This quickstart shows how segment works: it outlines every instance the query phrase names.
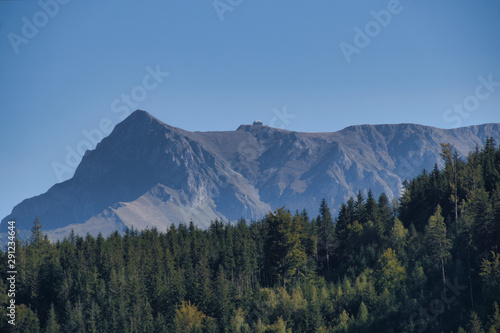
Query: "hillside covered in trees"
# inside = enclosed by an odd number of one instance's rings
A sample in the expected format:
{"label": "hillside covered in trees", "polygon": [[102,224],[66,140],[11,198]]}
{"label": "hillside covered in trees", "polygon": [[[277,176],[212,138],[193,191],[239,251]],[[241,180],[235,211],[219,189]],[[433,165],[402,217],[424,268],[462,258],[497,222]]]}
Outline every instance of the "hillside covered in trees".
{"label": "hillside covered in trees", "polygon": [[[342,205],[336,218],[323,200],[316,217],[309,212],[291,212],[284,207],[270,213],[262,220],[250,222],[243,220],[232,223],[214,220],[206,231],[196,228],[192,223],[173,226],[165,233],[152,229],[142,231],[128,230],[122,235],[116,232],[106,238],[74,235],[52,244],[42,233],[42,221],[35,220],[30,240],[16,245],[17,286],[16,297],[17,310],[15,327],[7,323],[7,275],[2,268],[0,301],[0,332],[489,332],[500,332],[500,151],[489,138],[484,146],[461,160],[451,145],[443,145],[444,170],[434,168],[405,183],[405,191],[398,203],[390,203],[385,193],[375,198],[370,191],[365,198],[361,193]],[[0,256],[1,268],[7,267],[8,255],[3,251]]]}

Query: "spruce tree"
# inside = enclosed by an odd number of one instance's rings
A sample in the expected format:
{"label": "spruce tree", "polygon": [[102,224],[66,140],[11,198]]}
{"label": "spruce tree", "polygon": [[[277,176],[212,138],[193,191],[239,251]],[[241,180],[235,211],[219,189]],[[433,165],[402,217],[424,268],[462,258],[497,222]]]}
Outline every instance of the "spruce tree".
{"label": "spruce tree", "polygon": [[329,208],[327,204],[325,199],[323,197],[320,207],[320,211],[319,215],[317,219],[318,231],[318,249],[319,255],[323,258],[325,258],[327,275],[331,273],[330,266],[330,259],[334,249],[334,228],[333,219]]}
{"label": "spruce tree", "polygon": [[61,328],[57,321],[57,320],[53,303],[50,307],[49,314],[46,323],[44,331],[44,333],[59,333]]}
{"label": "spruce tree", "polygon": [[425,241],[427,248],[428,255],[435,264],[440,265],[442,273],[443,288],[445,288],[445,279],[446,281],[444,264],[451,255],[449,251],[452,245],[450,240],[448,239],[444,219],[441,214],[441,206],[438,204],[434,215],[430,217],[425,234]]}

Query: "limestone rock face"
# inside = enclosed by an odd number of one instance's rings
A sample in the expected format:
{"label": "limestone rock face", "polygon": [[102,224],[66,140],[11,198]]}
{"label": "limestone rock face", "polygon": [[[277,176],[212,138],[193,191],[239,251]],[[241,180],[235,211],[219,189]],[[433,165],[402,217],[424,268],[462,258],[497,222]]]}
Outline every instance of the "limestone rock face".
{"label": "limestone rock face", "polygon": [[204,229],[215,218],[234,221],[240,218],[259,219],[272,209],[285,206],[293,211],[305,209],[311,214],[316,214],[323,197],[334,212],[342,202],[361,191],[365,196],[370,188],[377,195],[384,191],[390,199],[398,197],[404,180],[412,178],[424,169],[431,170],[435,164],[442,166],[440,157],[441,143],[451,143],[463,157],[477,146],[481,147],[488,135],[500,141],[500,124],[487,124],[448,130],[413,124],[351,126],[340,131],[328,133],[307,133],[293,132],[261,125],[242,125],[235,131],[213,132],[189,132],[163,123],[146,112],[137,110],[115,127],[111,134],[100,142],[95,149],[86,153],[71,179],[53,186],[46,193],[24,200],[14,208],[11,214],[2,220],[0,232],[5,232],[8,220],[15,219],[17,229],[25,233],[30,230],[36,216],[40,217],[46,231],[52,239],[65,237],[73,229],[76,233],[97,235],[100,231],[105,235],[117,230],[123,231],[125,227],[140,229],[155,227],[162,231],[172,224],[192,222]]}

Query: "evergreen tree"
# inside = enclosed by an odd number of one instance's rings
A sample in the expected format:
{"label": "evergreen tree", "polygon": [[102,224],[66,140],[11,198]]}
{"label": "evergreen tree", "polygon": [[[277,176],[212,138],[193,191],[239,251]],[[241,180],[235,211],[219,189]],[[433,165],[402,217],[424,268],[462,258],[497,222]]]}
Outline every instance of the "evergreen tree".
{"label": "evergreen tree", "polygon": [[440,263],[442,274],[443,289],[445,286],[445,279],[446,281],[444,264],[450,256],[451,243],[447,236],[445,221],[441,214],[441,208],[438,204],[434,215],[430,217],[428,224],[426,228],[425,239],[428,255],[433,263]]}
{"label": "evergreen tree", "polygon": [[477,189],[472,195],[467,203],[466,210],[464,213],[466,221],[469,222],[472,239],[472,245],[484,259],[487,256],[489,251],[493,248],[494,244],[493,245],[494,238],[492,234],[495,230],[494,221],[494,212],[489,198],[489,194],[483,189]]}
{"label": "evergreen tree", "polygon": [[[36,333],[40,332],[40,327],[39,320],[36,314],[29,308],[22,304],[16,309],[15,328],[17,332],[23,332]],[[2,320],[6,320],[3,317]]]}
{"label": "evergreen tree", "polygon": [[237,333],[243,333],[250,332],[250,328],[248,324],[245,321],[245,313],[242,308],[238,308],[235,313],[233,317],[231,319],[231,331]]}
{"label": "evergreen tree", "polygon": [[375,220],[376,224],[379,234],[382,239],[386,239],[392,226],[393,217],[392,210],[390,203],[386,194],[382,193],[379,197],[377,207],[378,205],[378,210],[377,219]]}
{"label": "evergreen tree", "polygon": [[500,171],[498,167],[497,153],[495,147],[495,140],[491,137],[487,137],[483,151],[481,155],[481,165],[483,170],[484,184],[485,190],[489,193],[493,193],[496,186],[500,181]]}
{"label": "evergreen tree", "polygon": [[364,302],[362,301],[359,307],[356,318],[356,325],[362,329],[366,327],[370,319],[368,310]]}
{"label": "evergreen tree", "polygon": [[54,305],[52,304],[49,311],[49,315],[46,324],[44,332],[47,333],[59,333],[60,331],[60,326],[57,321],[55,312]]}
{"label": "evergreen tree", "polygon": [[365,208],[366,218],[369,221],[375,222],[378,221],[378,205],[373,195],[373,193],[370,188],[368,192]]}
{"label": "evergreen tree", "polygon": [[445,174],[449,181],[449,186],[451,189],[451,194],[450,199],[453,203],[454,211],[454,221],[457,222],[458,218],[458,200],[459,202],[458,193],[459,167],[459,163],[458,154],[452,145],[448,144],[441,144],[442,150],[440,155],[443,159],[445,163]]}
{"label": "evergreen tree", "polygon": [[396,250],[397,253],[404,254],[407,241],[408,234],[408,230],[404,227],[402,222],[397,218],[395,218],[393,226],[390,232],[389,238],[392,248]]}
{"label": "evergreen tree", "polygon": [[218,318],[220,324],[225,327],[229,324],[230,316],[232,312],[231,293],[231,289],[230,282],[227,280],[226,273],[222,266],[220,265],[215,284],[214,308],[216,317]]}
{"label": "evergreen tree", "polygon": [[497,301],[494,301],[493,306],[493,313],[490,317],[489,324],[490,326],[489,333],[492,332],[500,332],[500,309],[498,304]]}
{"label": "evergreen tree", "polygon": [[297,223],[293,223],[290,211],[280,207],[275,213],[269,213],[265,219],[265,223],[267,231],[266,236],[265,250],[267,269],[271,276],[271,281],[280,281],[284,286],[287,280],[294,277],[301,272],[298,269],[304,265],[306,254],[301,241],[302,231]]}
{"label": "evergreen tree", "polygon": [[381,256],[378,261],[377,265],[378,267],[375,273],[377,278],[377,283],[381,292],[385,289],[389,291],[389,292],[399,290],[402,285],[406,279],[406,271],[404,267],[398,259],[397,260],[396,253],[389,247]]}
{"label": "evergreen tree", "polygon": [[330,258],[334,250],[334,228],[333,219],[329,208],[327,204],[325,199],[323,197],[320,207],[320,213],[317,219],[318,231],[318,253],[321,258],[325,258],[326,264],[326,269],[327,275],[330,274]]}
{"label": "evergreen tree", "polygon": [[31,230],[31,235],[29,240],[29,244],[33,245],[34,247],[39,248],[42,244],[45,239],[46,239],[43,234],[42,229],[43,225],[38,217],[36,217],[34,221],[33,226]]}
{"label": "evergreen tree", "polygon": [[464,171],[463,180],[467,196],[469,196],[476,190],[483,187],[482,171],[481,166],[481,154],[479,150],[478,146],[476,146],[475,150],[469,153],[467,157],[467,162],[465,166]]}
{"label": "evergreen tree", "polygon": [[365,200],[360,190],[358,192],[354,206],[355,215],[354,219],[358,221],[359,223],[363,225],[364,224],[369,220],[366,212],[365,201]]}
{"label": "evergreen tree", "polygon": [[500,300],[500,254],[498,253],[491,252],[491,260],[483,259],[481,266],[481,272],[478,274],[481,276],[483,283],[483,290],[484,296],[486,303],[490,303],[497,300]]}
{"label": "evergreen tree", "polygon": [[482,328],[482,323],[476,312],[472,312],[468,327],[467,332],[470,333],[484,333],[484,331]]}

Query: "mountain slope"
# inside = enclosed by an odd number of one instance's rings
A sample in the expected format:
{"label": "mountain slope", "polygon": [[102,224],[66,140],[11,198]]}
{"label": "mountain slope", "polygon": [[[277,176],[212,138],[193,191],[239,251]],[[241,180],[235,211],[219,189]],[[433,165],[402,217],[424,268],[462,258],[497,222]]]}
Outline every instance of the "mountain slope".
{"label": "mountain slope", "polygon": [[413,124],[352,126],[333,133],[300,133],[258,125],[242,125],[236,131],[218,132],[190,132],[164,124],[146,112],[137,110],[117,126],[94,150],[86,153],[72,178],[51,188],[44,194],[25,200],[16,206],[10,215],[2,220],[2,231],[6,226],[5,220],[15,219],[19,230],[29,230],[35,216],[39,216],[50,236],[56,238],[66,235],[73,229],[78,233],[105,234],[128,227],[141,229],[156,226],[162,230],[174,223],[191,221],[204,228],[214,219],[260,218],[270,210],[285,205],[292,210],[305,208],[314,215],[323,196],[333,209],[360,190],[365,194],[370,187],[376,195],[385,191],[390,198],[397,197],[405,178],[411,178],[424,169],[432,169],[435,163],[440,164],[440,143],[452,143],[462,156],[484,142],[487,136],[492,136],[497,142],[500,138],[500,124],[490,124],[447,130]]}

